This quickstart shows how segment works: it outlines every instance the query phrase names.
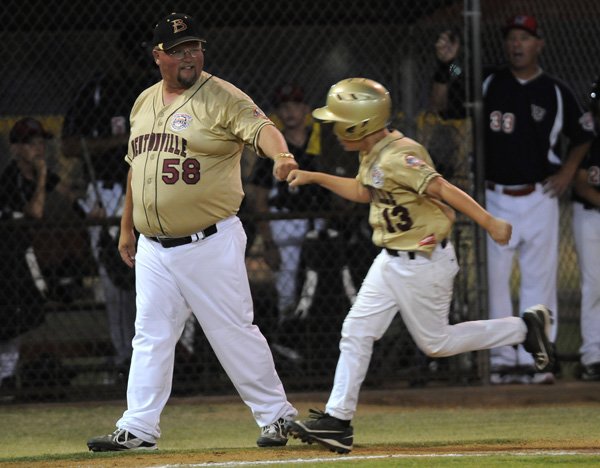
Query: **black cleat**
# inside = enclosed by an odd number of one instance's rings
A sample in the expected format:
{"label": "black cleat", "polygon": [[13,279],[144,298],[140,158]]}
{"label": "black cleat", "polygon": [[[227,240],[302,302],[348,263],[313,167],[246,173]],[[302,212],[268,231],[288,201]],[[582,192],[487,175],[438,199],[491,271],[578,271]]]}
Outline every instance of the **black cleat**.
{"label": "black cleat", "polygon": [[270,447],[285,446],[288,440],[285,428],[285,420],[281,418],[276,421],[268,425],[261,428],[261,434],[257,441],[257,445],[260,447]]}
{"label": "black cleat", "polygon": [[317,442],[332,451],[342,454],[348,453],[352,450],[353,438],[353,427],[349,425],[349,421],[345,421],[341,420],[321,411],[310,409],[309,414],[310,419],[299,421],[288,421],[286,424],[287,433],[295,438],[299,438],[303,442],[310,444]]}
{"label": "black cleat", "polygon": [[550,341],[551,326],[553,322],[552,313],[548,308],[542,305],[537,305],[524,310],[522,317],[527,327],[527,333],[525,341],[523,343],[525,350],[532,354],[534,358],[534,364],[537,372],[552,372],[555,366],[556,358],[554,347]]}
{"label": "black cleat", "polygon": [[596,362],[589,365],[584,365],[581,375],[581,379],[585,381],[600,381],[600,362]]}
{"label": "black cleat", "polygon": [[92,438],[87,443],[89,450],[95,452],[120,451],[144,451],[157,450],[158,448],[156,443],[146,442],[124,429],[117,429],[111,434]]}

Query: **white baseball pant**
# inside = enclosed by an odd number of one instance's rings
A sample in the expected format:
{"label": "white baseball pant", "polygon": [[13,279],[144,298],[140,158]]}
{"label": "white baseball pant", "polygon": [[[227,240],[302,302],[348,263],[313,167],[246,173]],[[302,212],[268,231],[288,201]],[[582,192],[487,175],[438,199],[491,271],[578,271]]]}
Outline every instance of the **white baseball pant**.
{"label": "white baseball pant", "polygon": [[[513,308],[511,292],[511,278],[514,257],[517,253],[520,272],[519,312],[537,304],[544,304],[553,312],[554,318],[550,340],[554,343],[557,332],[557,279],[559,228],[559,207],[557,198],[543,192],[543,184],[536,184],[536,190],[529,195],[515,197],[491,190],[486,190],[486,198],[487,210],[493,215],[511,223],[513,227],[512,236],[508,245],[502,246],[487,238],[487,264],[489,295],[489,310],[490,318],[499,318],[513,315]],[[518,348],[506,347],[491,350],[490,355],[492,368],[534,365],[533,357],[520,346]]]}
{"label": "white baseball pant", "polygon": [[600,362],[600,264],[598,260],[600,256],[600,211],[584,209],[582,204],[575,202],[573,206],[573,232],[581,274],[581,304],[580,323],[582,343],[580,350],[582,365],[588,365]]}
{"label": "white baseball pant", "polygon": [[513,345],[524,341],[527,330],[523,320],[514,316],[495,320],[470,321],[453,325],[449,325],[449,313],[453,290],[453,281],[459,269],[453,247],[449,242],[444,249],[439,244],[430,258],[417,254],[413,260],[404,252],[399,257],[391,256],[384,250],[375,259],[343,324],[339,358],[332,391],[326,406],[327,413],[340,419],[351,420],[356,410],[360,387],[366,375],[370,361],[374,342],[382,337],[398,311],[408,330],[418,347],[429,356],[442,357],[504,345]]}
{"label": "white baseball pant", "polygon": [[217,223],[217,233],[199,241],[173,248],[166,248],[144,236],[140,236],[136,258],[136,284],[137,298],[136,333],[133,343],[133,354],[128,384],[127,396],[128,408],[116,426],[130,431],[145,441],[154,442],[160,437],[159,418],[171,392],[175,348],[188,316],[188,305],[196,317],[218,359],[245,403],[249,406],[258,425],[265,426],[282,417],[291,418],[297,415],[296,409],[287,401],[283,386],[276,372],[271,352],[266,340],[253,321],[253,308],[244,257],[246,245],[246,236],[239,218],[233,216]]}

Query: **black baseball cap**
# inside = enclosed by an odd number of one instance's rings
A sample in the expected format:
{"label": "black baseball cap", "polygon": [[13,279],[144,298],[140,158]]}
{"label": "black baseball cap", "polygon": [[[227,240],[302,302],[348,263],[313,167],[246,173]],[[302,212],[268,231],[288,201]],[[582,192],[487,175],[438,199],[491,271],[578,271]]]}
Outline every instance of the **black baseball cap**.
{"label": "black baseball cap", "polygon": [[179,44],[189,41],[197,41],[206,42],[201,36],[195,20],[191,16],[184,14],[174,12],[162,19],[156,24],[153,37],[153,46],[161,50],[167,50]]}
{"label": "black baseball cap", "polygon": [[41,123],[37,120],[28,116],[16,122],[9,133],[9,143],[26,143],[35,137],[41,137],[45,139],[49,139],[53,137],[52,133],[46,131]]}

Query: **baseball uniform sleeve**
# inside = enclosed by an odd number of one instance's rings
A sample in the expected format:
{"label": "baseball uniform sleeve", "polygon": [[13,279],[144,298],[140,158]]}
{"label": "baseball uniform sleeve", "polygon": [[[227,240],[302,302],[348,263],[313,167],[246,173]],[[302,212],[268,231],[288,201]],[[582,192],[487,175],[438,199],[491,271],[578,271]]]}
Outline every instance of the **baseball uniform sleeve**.
{"label": "baseball uniform sleeve", "polygon": [[591,141],[594,137],[594,129],[593,118],[589,112],[583,112],[572,91],[563,82],[557,82],[563,98],[564,114],[564,126],[563,130],[570,140],[571,145],[576,146]]}
{"label": "baseball uniform sleeve", "polygon": [[254,103],[250,97],[234,86],[224,81],[220,81],[219,96],[217,96],[214,102],[223,104],[218,109],[218,120],[221,126],[229,131],[237,138],[253,148],[258,155],[262,154],[258,146],[258,136],[262,128],[267,125],[275,125],[258,106]]}

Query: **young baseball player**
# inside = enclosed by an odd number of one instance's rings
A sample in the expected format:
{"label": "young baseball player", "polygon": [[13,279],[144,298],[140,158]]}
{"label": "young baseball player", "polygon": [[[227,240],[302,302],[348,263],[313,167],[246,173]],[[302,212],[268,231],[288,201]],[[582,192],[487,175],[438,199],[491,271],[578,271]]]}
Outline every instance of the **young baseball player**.
{"label": "young baseball player", "polygon": [[312,112],[315,118],[334,123],[334,131],[346,151],[359,151],[360,164],[357,178],[344,178],[322,173],[292,170],[287,179],[292,187],[308,184],[318,184],[349,200],[370,204],[369,220],[373,230],[373,243],[382,249],[374,261],[343,324],[339,358],[332,390],[324,412],[312,410],[311,420],[286,422],[287,433],[308,443],[317,442],[338,453],[347,453],[352,449],[353,429],[350,424],[357,406],[359,391],[368,369],[374,341],[382,337],[398,310],[418,347],[430,357],[442,357],[504,345],[523,344],[534,357],[536,368],[543,370],[553,367],[555,357],[548,338],[552,314],[543,304],[529,308],[519,317],[466,322],[450,326],[448,317],[454,278],[459,268],[449,236],[454,219],[453,207],[468,216],[488,232],[494,242],[504,245],[511,239],[511,224],[492,216],[468,195],[437,174],[425,148],[396,130],[386,129],[391,113],[391,101],[388,91],[379,83],[363,78],[349,78],[332,86],[327,97],[327,105]]}
{"label": "young baseball player", "polygon": [[[127,408],[112,434],[93,438],[87,442],[91,451],[154,450],[160,437],[159,418],[171,392],[175,348],[191,308],[221,364],[261,428],[258,446],[281,446],[288,443],[282,426],[298,413],[287,399],[266,340],[253,322],[253,308],[245,264],[246,235],[237,214],[243,195],[240,172],[240,159],[244,145],[253,146],[257,153],[274,160],[273,171],[277,179],[284,180],[291,169],[298,168],[280,132],[249,97],[231,84],[203,71],[204,58],[203,39],[193,18],[184,14],[172,13],[157,24],[154,31],[153,56],[163,79],[141,93],[134,105],[130,116],[131,130],[126,161],[130,164],[118,249],[124,262],[136,269],[136,323],[127,394]],[[140,233],[137,249],[134,228]]]}

